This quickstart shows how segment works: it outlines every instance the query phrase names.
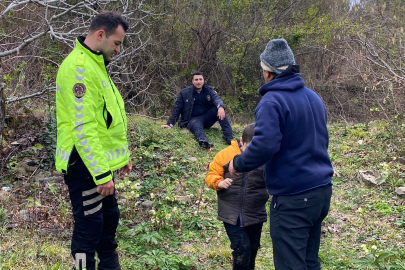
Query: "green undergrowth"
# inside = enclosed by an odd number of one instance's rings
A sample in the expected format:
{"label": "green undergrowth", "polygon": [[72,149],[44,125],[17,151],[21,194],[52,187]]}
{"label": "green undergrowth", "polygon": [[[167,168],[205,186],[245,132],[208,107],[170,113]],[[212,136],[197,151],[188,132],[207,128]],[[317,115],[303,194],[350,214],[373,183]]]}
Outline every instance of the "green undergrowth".
{"label": "green undergrowth", "polygon": [[[210,162],[218,151],[226,147],[220,128],[216,127],[206,131],[208,136],[215,146],[214,151],[208,152],[199,148],[191,132],[177,128],[161,129],[161,124],[141,118],[132,118],[129,133],[134,170],[127,178],[116,183],[121,217],[117,233],[118,249],[123,269],[232,269],[232,251],[222,223],[216,219],[216,193],[206,187],[204,180]],[[330,139],[330,153],[336,173],[330,214],[325,220],[322,233],[320,257],[323,269],[403,269],[405,225],[405,198],[395,194],[396,187],[405,186],[403,161],[404,129],[401,124],[385,121],[376,121],[365,124],[334,124],[329,127]],[[13,223],[14,216],[8,213],[14,198],[10,196],[0,201],[0,269],[71,269],[69,249],[71,227],[64,228],[66,235],[61,237],[50,234],[44,235],[39,228],[28,224],[10,229],[7,224]],[[257,258],[256,269],[273,269],[272,248],[268,222],[263,227],[261,247]],[[367,170],[376,176],[377,184],[370,186],[358,180],[359,170]],[[56,199],[61,205],[57,210],[64,219],[72,219],[66,212],[66,202]],[[243,127],[234,125],[235,137],[240,137]]]}

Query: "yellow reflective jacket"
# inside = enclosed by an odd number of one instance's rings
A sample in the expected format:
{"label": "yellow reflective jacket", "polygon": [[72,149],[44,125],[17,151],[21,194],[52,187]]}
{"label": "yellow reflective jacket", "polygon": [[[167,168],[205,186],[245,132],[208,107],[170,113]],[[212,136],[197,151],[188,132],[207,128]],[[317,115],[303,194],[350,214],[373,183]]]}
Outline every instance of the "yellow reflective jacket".
{"label": "yellow reflective jacket", "polygon": [[112,180],[112,172],[126,165],[129,161],[129,155],[127,137],[127,121],[122,97],[107,73],[103,56],[101,52],[94,52],[85,45],[83,37],[78,37],[75,48],[62,63],[58,71],[56,82],[57,142],[57,147],[55,157],[57,170],[66,175],[69,164],[75,163],[75,160],[69,160],[73,152],[77,152],[98,186]]}

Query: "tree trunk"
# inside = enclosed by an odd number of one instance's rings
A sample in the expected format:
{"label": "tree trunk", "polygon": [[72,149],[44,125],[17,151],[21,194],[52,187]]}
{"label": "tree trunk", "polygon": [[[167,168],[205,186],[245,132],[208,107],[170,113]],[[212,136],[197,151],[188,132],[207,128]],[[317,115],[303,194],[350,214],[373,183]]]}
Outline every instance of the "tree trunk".
{"label": "tree trunk", "polygon": [[1,58],[0,60],[0,146],[2,149],[3,139],[3,132],[5,116],[5,95],[3,91],[4,91],[5,85],[3,77],[3,73],[1,65]]}

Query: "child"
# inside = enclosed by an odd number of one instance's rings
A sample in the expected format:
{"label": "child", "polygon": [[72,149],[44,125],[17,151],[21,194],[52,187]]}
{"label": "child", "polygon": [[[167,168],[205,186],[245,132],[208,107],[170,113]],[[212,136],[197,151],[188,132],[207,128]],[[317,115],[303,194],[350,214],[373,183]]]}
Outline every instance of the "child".
{"label": "child", "polygon": [[244,151],[252,139],[254,132],[254,123],[248,125],[244,130],[239,144],[234,139],[229,146],[218,153],[209,167],[209,171],[205,180],[208,186],[213,189],[217,190],[218,202],[218,219],[224,222],[225,229],[231,242],[232,253],[233,257],[233,270],[251,270],[255,268],[255,258],[260,245],[261,232],[263,223],[267,221],[267,215],[265,205],[269,197],[263,175],[263,167],[254,170],[246,173],[240,174],[238,178],[232,179],[228,169],[229,162],[237,155]]}

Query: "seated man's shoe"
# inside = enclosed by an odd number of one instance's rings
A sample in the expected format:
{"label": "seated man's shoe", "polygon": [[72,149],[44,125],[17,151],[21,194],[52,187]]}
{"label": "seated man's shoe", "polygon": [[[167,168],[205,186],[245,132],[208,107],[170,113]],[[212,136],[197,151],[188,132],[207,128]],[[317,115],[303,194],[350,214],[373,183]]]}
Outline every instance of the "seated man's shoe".
{"label": "seated man's shoe", "polygon": [[207,140],[203,139],[199,139],[198,142],[201,148],[206,149],[210,149],[214,147],[214,145],[210,142]]}

